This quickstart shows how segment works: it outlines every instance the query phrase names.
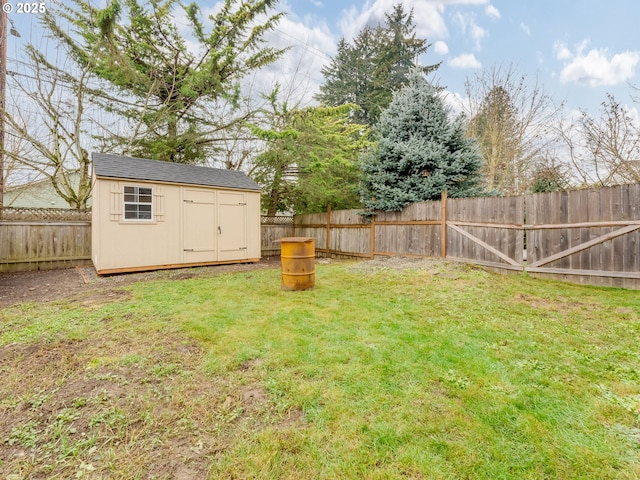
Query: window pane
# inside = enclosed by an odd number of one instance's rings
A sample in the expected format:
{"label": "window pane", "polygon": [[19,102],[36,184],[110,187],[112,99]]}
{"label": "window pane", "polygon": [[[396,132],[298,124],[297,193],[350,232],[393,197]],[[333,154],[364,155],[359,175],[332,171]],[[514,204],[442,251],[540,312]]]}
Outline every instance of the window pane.
{"label": "window pane", "polygon": [[153,187],[142,187],[124,186],[124,219],[129,220],[152,220],[153,218],[152,206],[153,198]]}

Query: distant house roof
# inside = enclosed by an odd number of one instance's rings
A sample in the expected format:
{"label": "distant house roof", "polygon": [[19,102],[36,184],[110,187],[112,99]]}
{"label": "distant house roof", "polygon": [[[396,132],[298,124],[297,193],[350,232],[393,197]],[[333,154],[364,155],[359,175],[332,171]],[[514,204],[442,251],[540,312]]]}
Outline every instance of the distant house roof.
{"label": "distant house roof", "polygon": [[186,184],[246,190],[262,190],[259,185],[242,172],[237,171],[174,163],[162,161],[99,153],[92,153],[94,175],[100,177],[158,182]]}
{"label": "distant house roof", "polygon": [[[71,209],[70,205],[56,192],[50,179],[45,177],[44,179],[33,181],[20,185],[6,187],[3,193],[3,204],[7,207],[32,208],[56,208]],[[80,177],[78,172],[72,172],[67,174],[67,179],[76,190],[78,186]],[[90,199],[87,205],[91,205]]]}

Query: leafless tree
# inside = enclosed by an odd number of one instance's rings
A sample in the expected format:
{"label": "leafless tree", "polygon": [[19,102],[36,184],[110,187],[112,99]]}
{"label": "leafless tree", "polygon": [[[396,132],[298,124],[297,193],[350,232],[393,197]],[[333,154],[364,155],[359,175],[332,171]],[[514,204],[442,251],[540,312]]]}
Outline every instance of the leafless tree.
{"label": "leafless tree", "polygon": [[619,184],[640,182],[640,123],[631,109],[619,103],[612,95],[608,94],[606,100],[602,102],[599,114],[595,116],[584,110],[572,113],[563,113],[558,124],[557,130],[563,143],[565,154],[580,184],[587,186],[607,186]]}
{"label": "leafless tree", "polygon": [[[7,136],[5,143],[5,153],[4,172],[5,176],[4,181],[5,190],[9,190],[13,187],[29,182],[33,182],[39,180],[37,174],[24,166],[21,162],[17,161],[16,158],[27,157],[33,155],[33,148],[24,139],[14,136]],[[28,118],[28,114],[24,113],[24,117]]]}
{"label": "leafless tree", "polygon": [[86,111],[91,93],[89,71],[80,69],[71,73],[54,65],[32,46],[28,46],[26,50],[28,61],[24,63],[21,72],[13,72],[9,77],[8,88],[12,93],[3,112],[9,141],[19,144],[24,148],[5,150],[5,156],[16,165],[29,169],[38,176],[49,179],[54,189],[72,208],[85,209],[91,193],[90,122]]}
{"label": "leafless tree", "polygon": [[555,116],[556,109],[551,98],[535,80],[531,81],[524,75],[519,74],[513,65],[505,66],[495,66],[483,71],[465,82],[466,98],[463,108],[470,119],[468,134],[478,139],[484,162],[483,173],[488,189],[497,191],[503,194],[518,194],[524,191],[531,182],[536,166],[548,145],[548,121]]}

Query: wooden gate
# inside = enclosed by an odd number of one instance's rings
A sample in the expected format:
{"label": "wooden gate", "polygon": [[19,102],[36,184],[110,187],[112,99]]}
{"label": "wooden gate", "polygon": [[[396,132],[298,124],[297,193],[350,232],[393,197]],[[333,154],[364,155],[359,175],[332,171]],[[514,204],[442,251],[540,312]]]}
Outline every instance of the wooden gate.
{"label": "wooden gate", "polygon": [[640,185],[623,185],[613,187],[532,195],[525,197],[527,256],[526,270],[532,274],[560,276],[565,279],[576,277],[575,281],[585,282],[585,277],[592,277],[588,283],[636,288],[640,287]]}
{"label": "wooden gate", "polygon": [[511,270],[523,270],[524,238],[523,232],[524,214],[524,198],[520,197],[497,197],[453,199],[446,200],[445,213],[447,232],[446,250],[442,256],[471,262],[480,265]]}

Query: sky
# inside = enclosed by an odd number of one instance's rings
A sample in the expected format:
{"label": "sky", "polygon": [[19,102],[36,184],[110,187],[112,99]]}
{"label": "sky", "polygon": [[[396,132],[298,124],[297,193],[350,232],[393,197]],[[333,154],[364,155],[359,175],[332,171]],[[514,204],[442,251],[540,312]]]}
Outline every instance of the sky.
{"label": "sky", "polygon": [[[301,105],[314,104],[313,97],[323,80],[321,70],[335,54],[338,40],[343,37],[350,41],[366,25],[376,25],[400,1],[409,11],[412,7],[418,36],[432,45],[421,59],[423,66],[443,62],[431,80],[446,88],[451,101],[465,98],[464,81],[494,67],[509,68],[526,77],[531,84],[537,83],[558,104],[564,101],[570,109],[584,109],[594,113],[610,92],[620,102],[631,106],[632,85],[640,86],[640,46],[637,21],[640,16],[640,2],[634,0],[455,0],[280,0],[276,9],[287,12],[274,31],[266,35],[270,45],[291,48],[284,59],[262,72],[255,80],[259,89],[266,91],[276,82],[282,85],[282,90]],[[20,39],[10,35],[8,39],[8,69],[15,66],[12,62],[21,57],[20,48],[28,41],[46,49],[51,48],[38,26],[35,14],[13,12],[9,16],[12,25],[21,34]],[[204,13],[215,11],[217,0],[197,0]],[[66,0],[43,0],[47,4]],[[92,0],[100,5],[108,0]],[[6,0],[16,7],[18,2]],[[187,23],[178,18],[178,25]]]}
{"label": "sky", "polygon": [[[491,0],[404,0],[405,11],[412,8],[418,36],[432,45],[421,59],[423,66],[443,62],[432,80],[446,88],[452,98],[464,99],[464,81],[494,67],[511,68],[525,76],[532,85],[536,82],[558,104],[564,101],[569,109],[583,109],[595,113],[609,92],[624,104],[631,105],[632,84],[640,87],[640,46],[637,21],[640,16],[640,2],[635,0]],[[269,81],[277,81],[297,91],[303,100],[310,103],[323,78],[319,70],[335,55],[337,41],[342,37],[349,41],[365,26],[378,24],[399,0],[281,0],[278,8],[288,13],[269,38],[274,44],[293,47],[288,54],[270,73]]]}

